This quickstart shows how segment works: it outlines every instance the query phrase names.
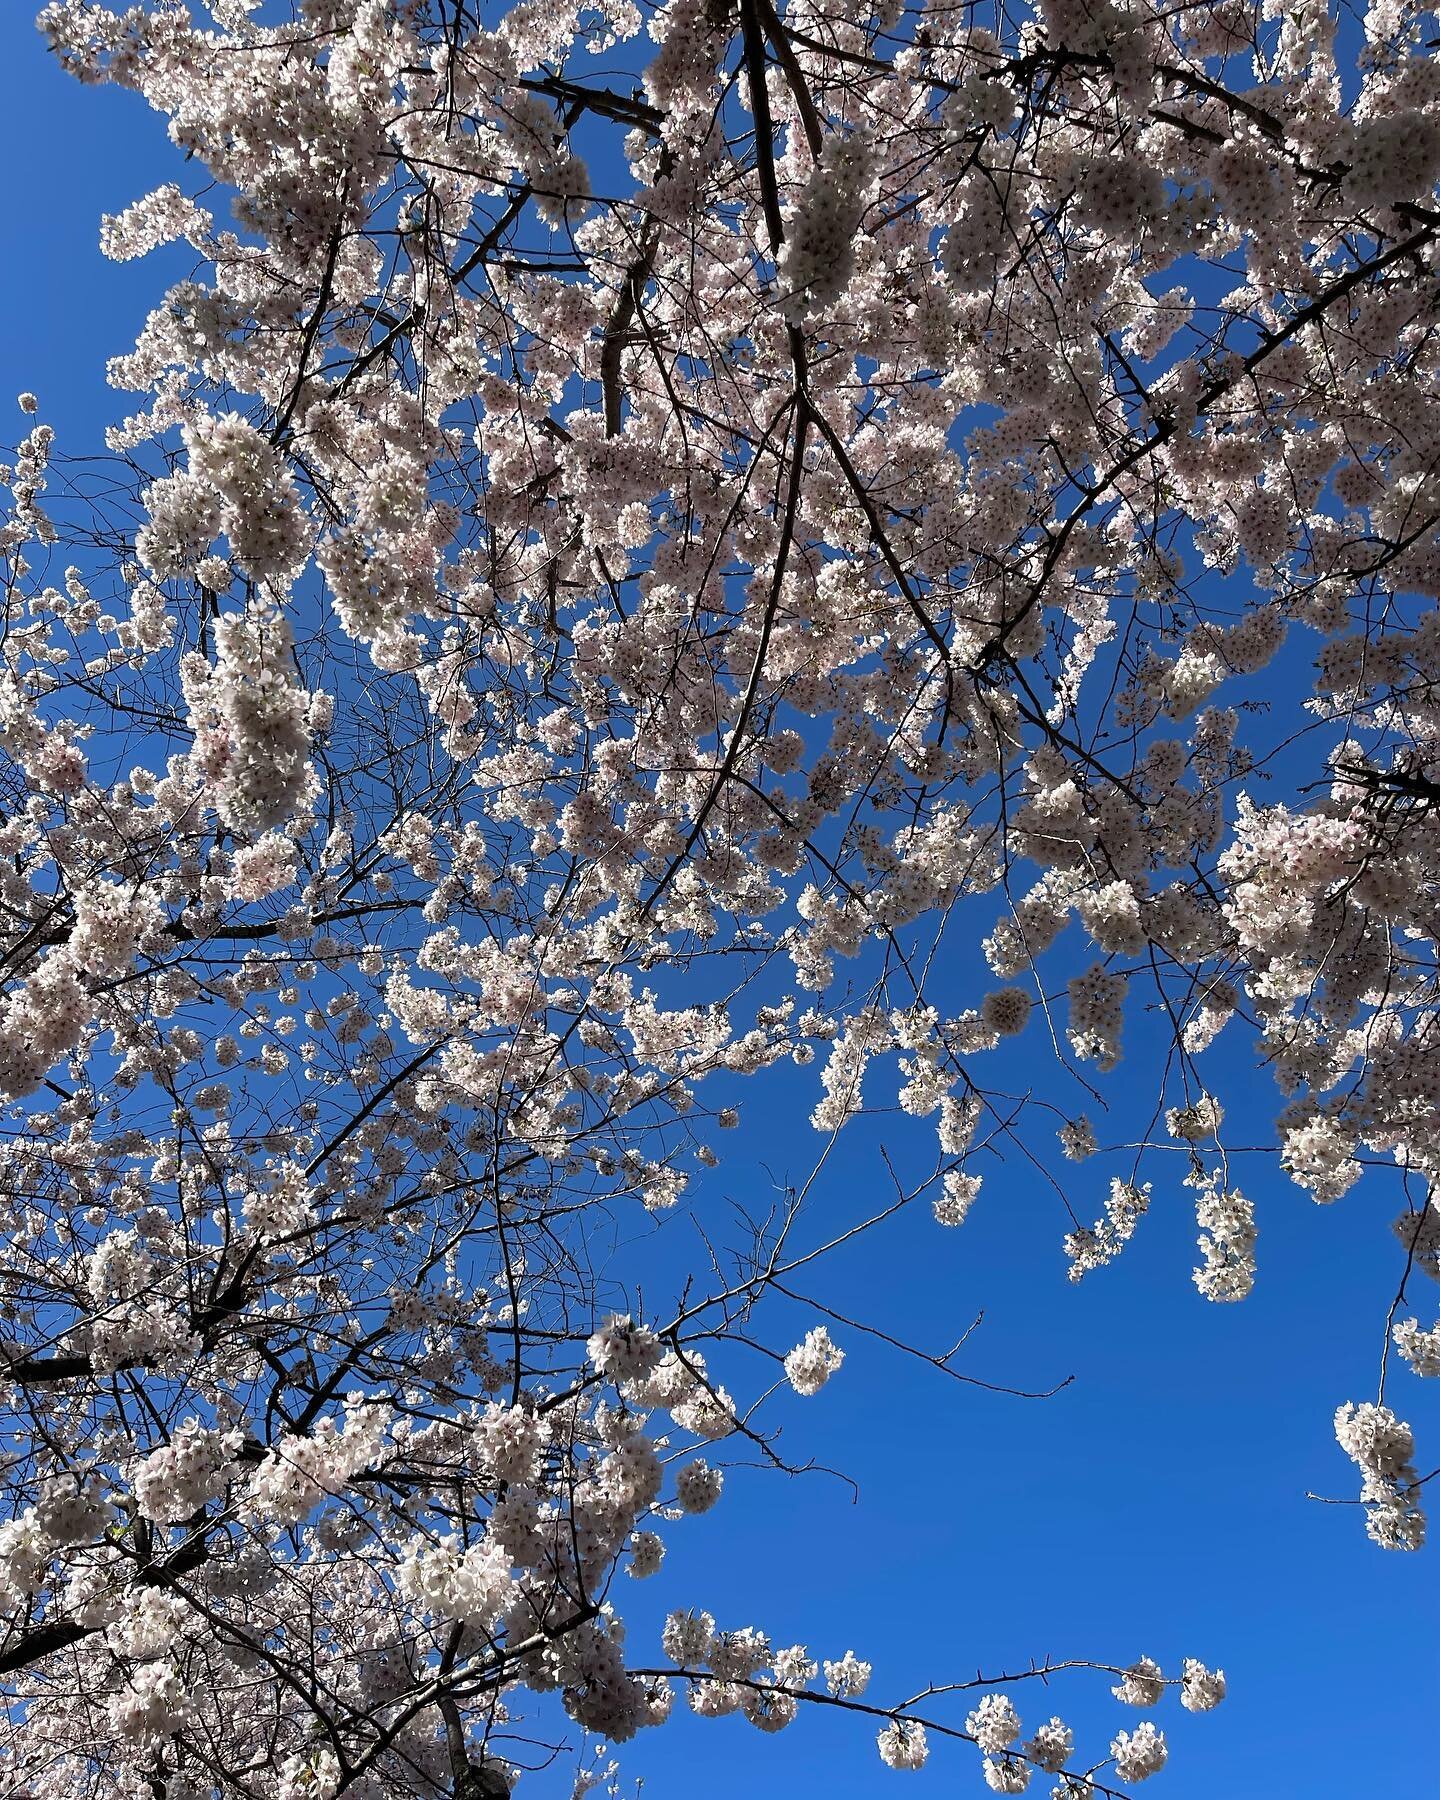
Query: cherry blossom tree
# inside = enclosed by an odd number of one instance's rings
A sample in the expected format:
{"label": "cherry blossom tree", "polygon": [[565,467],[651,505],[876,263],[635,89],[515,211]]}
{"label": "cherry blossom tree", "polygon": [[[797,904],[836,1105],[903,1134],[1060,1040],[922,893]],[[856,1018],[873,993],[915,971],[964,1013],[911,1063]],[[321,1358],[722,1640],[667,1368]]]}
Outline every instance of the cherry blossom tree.
{"label": "cherry blossom tree", "polygon": [[[520,0],[502,12],[458,0],[149,0],[120,11],[56,0],[40,17],[49,48],[78,79],[133,88],[166,121],[185,174],[102,224],[111,258],[183,243],[195,259],[108,374],[140,409],[110,431],[107,464],[67,463],[29,393],[0,536],[0,846],[7,1521],[0,1525],[6,1792],[40,1797],[500,1796],[517,1777],[505,1746],[529,1718],[621,1744],[680,1704],[778,1731],[805,1709],[861,1715],[895,1770],[954,1738],[992,1791],[1085,1800],[1131,1787],[1166,1762],[1164,1731],[1123,1716],[1108,1748],[1016,1709],[1026,1671],[877,1699],[863,1642],[825,1658],[679,1606],[657,1644],[624,1635],[623,1582],[657,1573],[668,1537],[723,1500],[729,1448],[783,1468],[771,1421],[839,1375],[865,1329],[819,1307],[799,1343],[775,1338],[773,1297],[827,1246],[802,1186],[756,1224],[751,1252],[644,1302],[605,1222],[667,1211],[724,1149],[738,1077],[810,1068],[818,1161],[883,1085],[932,1159],[859,1229],[912,1207],[955,1229],[981,1199],[984,1143],[1058,1170],[1071,1278],[1090,1279],[1145,1225],[1152,1152],[1194,1192],[1201,1294],[1239,1302],[1256,1279],[1256,1207],[1233,1180],[1212,1042],[1249,1040],[1277,1079],[1275,1158],[1318,1204],[1337,1202],[1366,1172],[1398,1240],[1378,1388],[1335,1417],[1376,1543],[1418,1549],[1424,1492],[1399,1384],[1440,1372],[1440,1330],[1408,1295],[1440,1271],[1440,969],[1439,69],[1418,7],[1038,0],[1034,8],[798,0]],[[1213,1708],[1224,1676],[1142,1659],[1109,1672],[1122,1706]],[[1167,1047],[1143,1063],[1139,1148],[1106,1145],[1111,1071],[1141,1014]],[[1088,1107],[1001,1094],[986,1058],[1022,1033]],[[983,1005],[952,1007],[945,970],[987,965]],[[1064,1171],[1097,1158],[1103,1217]]]}

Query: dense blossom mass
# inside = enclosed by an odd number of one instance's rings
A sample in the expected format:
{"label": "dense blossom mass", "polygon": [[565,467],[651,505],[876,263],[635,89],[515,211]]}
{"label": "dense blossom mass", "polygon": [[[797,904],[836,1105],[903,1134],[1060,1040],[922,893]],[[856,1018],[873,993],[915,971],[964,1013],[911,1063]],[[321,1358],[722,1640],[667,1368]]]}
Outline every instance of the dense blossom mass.
{"label": "dense blossom mass", "polygon": [[[910,1206],[952,1231],[989,1202],[982,1151],[1014,1145],[1054,1176],[1053,1264],[1091,1285],[1189,1188],[1201,1295],[1238,1303],[1265,1274],[1262,1187],[1233,1179],[1217,1038],[1276,1077],[1276,1164],[1327,1206],[1365,1177],[1396,1272],[1379,1388],[1335,1415],[1373,1539],[1414,1551],[1425,1531],[1411,1378],[1440,1375],[1440,1330],[1421,1293],[1440,1273],[1440,473],[1440,75],[1429,16],[1413,6],[1066,0],[956,8],[935,0],[515,0],[211,0],[53,1],[40,18],[49,51],[81,81],[128,87],[169,123],[176,177],[99,226],[104,254],[187,265],[108,372],[118,405],[106,473],[60,455],[41,392],[21,394],[0,533],[2,1336],[9,1514],[0,1525],[4,1791],[41,1800],[503,1796],[548,1737],[606,1751],[685,1708],[775,1733],[804,1713],[849,1715],[897,1772],[964,1740],[976,1789],[1093,1800],[1152,1777],[1226,1680],[1196,1660],[1114,1666],[1115,1735],[1090,1744],[1013,1672],[908,1701],[872,1686],[873,1643],[776,1646],[756,1624],[676,1608],[657,1642],[625,1629],[624,1604],[750,1461],[782,1463],[771,1426],[851,1375],[864,1328],[785,1286],[824,1241],[798,1188],[756,1214],[753,1250],[658,1285],[615,1254],[724,1156],[753,1075],[803,1081],[818,1147],[882,1104],[930,1160],[863,1227]],[[1054,1062],[1052,1098],[1018,1106],[998,1073],[1017,1046]],[[1111,1130],[1115,1068],[1138,1047],[1140,1126]]]}

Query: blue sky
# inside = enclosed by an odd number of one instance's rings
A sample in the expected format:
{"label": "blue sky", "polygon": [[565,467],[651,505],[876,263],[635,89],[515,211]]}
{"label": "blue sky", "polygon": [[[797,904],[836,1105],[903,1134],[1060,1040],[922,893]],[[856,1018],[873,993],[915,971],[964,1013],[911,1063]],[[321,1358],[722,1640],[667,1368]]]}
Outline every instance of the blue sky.
{"label": "blue sky", "polygon": [[[957,1366],[983,1380],[1032,1388],[1076,1378],[1051,1400],[1022,1400],[951,1382],[837,1325],[847,1366],[816,1400],[786,1410],[782,1452],[843,1471],[857,1483],[736,1469],[716,1512],[673,1529],[662,1575],[622,1587],[635,1661],[669,1605],[693,1605],[833,1658],[850,1646],[875,1664],[874,1699],[1045,1659],[1157,1657],[1171,1673],[1186,1654],[1227,1668],[1232,1696],[1216,1714],[1192,1719],[1169,1700],[1156,1716],[1171,1738],[1172,1765],[1144,1791],[1171,1800],[1272,1800],[1381,1791],[1415,1797],[1436,1792],[1434,1748],[1422,1723],[1440,1671],[1433,1626],[1436,1550],[1405,1558],[1370,1546],[1357,1510],[1307,1502],[1306,1491],[1348,1496],[1356,1485],[1330,1431],[1336,1404],[1373,1396],[1384,1318],[1400,1267],[1388,1224],[1400,1201],[1393,1182],[1367,1180],[1333,1208],[1320,1209],[1262,1155],[1239,1157],[1240,1183],[1258,1204],[1260,1278],[1243,1306],[1208,1306],[1193,1290],[1193,1198],[1154,1166],[1155,1206],[1124,1258],[1076,1288],[1065,1281],[1063,1209],[1028,1166],[988,1160],[986,1188],[962,1231],[942,1233],[919,1208],[828,1260],[819,1286],[828,1305],[938,1350],[985,1312]],[[102,452],[101,431],[135,404],[103,384],[105,358],[124,351],[179,262],[105,263],[97,248],[99,218],[181,169],[159,119],[132,96],[74,85],[48,61],[24,0],[11,0],[0,19],[0,157],[9,177],[0,304],[0,439],[17,431],[10,395],[31,387],[70,453]],[[780,1800],[985,1791],[968,1747],[941,1748],[921,1775],[891,1775],[877,1762],[872,1727],[818,1712],[772,1739],[739,1722],[678,1718],[628,1749],[625,1768],[654,1800]],[[739,1238],[731,1207],[761,1205],[773,1179],[804,1179],[820,1145],[803,1121],[815,1099],[815,1070],[785,1072],[739,1091],[744,1127],[694,1202],[712,1236]],[[888,1182],[879,1149],[928,1158],[928,1128],[894,1114],[858,1125],[817,1185],[811,1242],[864,1215]],[[1098,1675],[1078,1674],[1015,1692],[1027,1726],[1059,1710],[1097,1755],[1117,1726],[1135,1724]],[[1244,1039],[1211,1054],[1234,1143],[1266,1143],[1277,1095]],[[1416,1426],[1422,1470],[1440,1462],[1440,1407],[1403,1369],[1392,1395]],[[1095,1218],[1117,1161],[1096,1160],[1065,1175],[1077,1213]],[[959,962],[952,979],[971,1005],[994,981]],[[531,1795],[569,1795],[559,1768],[527,1785]],[[959,931],[950,955],[968,957],[979,938]],[[964,1704],[935,1702],[936,1715],[963,1718]],[[1413,1294],[1427,1325],[1435,1290]],[[1137,1069],[1121,1064],[1122,1097]]]}

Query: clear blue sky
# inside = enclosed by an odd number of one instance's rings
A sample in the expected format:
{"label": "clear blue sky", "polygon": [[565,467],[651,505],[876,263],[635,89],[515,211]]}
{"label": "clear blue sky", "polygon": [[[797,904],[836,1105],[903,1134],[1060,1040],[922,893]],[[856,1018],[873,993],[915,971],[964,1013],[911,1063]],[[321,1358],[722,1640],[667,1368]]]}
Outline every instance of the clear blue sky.
{"label": "clear blue sky", "polygon": [[[1407,1559],[1370,1546],[1357,1511],[1308,1503],[1305,1490],[1351,1495],[1356,1483],[1330,1432],[1336,1404],[1373,1395],[1383,1319],[1399,1269],[1387,1222],[1400,1203],[1392,1183],[1364,1183],[1334,1208],[1318,1209],[1265,1158],[1240,1158],[1241,1183],[1258,1204],[1260,1281],[1243,1306],[1211,1307],[1193,1291],[1193,1199],[1155,1170],[1156,1204],[1126,1256],[1076,1289],[1065,1282],[1062,1210],[1025,1164],[989,1165],[985,1191],[961,1232],[942,1232],[920,1211],[829,1262],[822,1287],[828,1303],[937,1349],[986,1312],[959,1366],[981,1378],[1035,1388],[1077,1376],[1056,1398],[1029,1402],[949,1383],[835,1326],[851,1358],[822,1396],[789,1412],[784,1453],[845,1471],[860,1491],[818,1473],[797,1481],[737,1469],[716,1512],[672,1530],[666,1568],[651,1584],[621,1584],[637,1662],[667,1605],[695,1605],[833,1658],[851,1646],[875,1664],[874,1699],[1042,1658],[1156,1656],[1171,1673],[1187,1653],[1228,1670],[1232,1698],[1212,1716],[1192,1718],[1169,1700],[1156,1717],[1171,1738],[1172,1765],[1144,1791],[1160,1800],[1283,1800],[1377,1792],[1416,1797],[1440,1793],[1432,1733],[1426,1726],[1440,1674],[1434,1627],[1437,1548]],[[10,395],[32,387],[68,452],[99,452],[103,427],[135,405],[103,384],[104,359],[127,349],[174,263],[106,264],[96,248],[99,218],[180,169],[159,119],[131,96],[69,83],[48,61],[25,0],[9,0],[0,17],[0,157],[8,177],[0,290],[0,439],[15,434]],[[625,1753],[649,1800],[855,1800],[868,1795],[982,1793],[977,1758],[965,1745],[941,1749],[922,1775],[889,1774],[877,1762],[871,1728],[817,1712],[772,1740],[739,1721],[682,1718]],[[804,1178],[819,1145],[803,1121],[815,1097],[813,1069],[740,1090],[745,1126],[697,1204],[723,1241],[729,1200],[759,1204],[773,1176]],[[860,1216],[887,1182],[877,1145],[929,1156],[928,1128],[893,1117],[860,1127],[817,1188],[816,1233]],[[1058,1709],[1098,1753],[1116,1727],[1136,1723],[1095,1675],[1016,1692],[1027,1725]],[[1217,1054],[1235,1143],[1265,1142],[1276,1094],[1242,1041]],[[1394,1402],[1416,1425],[1422,1469],[1440,1461],[1440,1406],[1402,1370]],[[1076,1211],[1095,1218],[1113,1165],[1093,1162],[1069,1175]],[[991,984],[979,967],[954,974],[969,1005]],[[531,1796],[569,1795],[560,1769],[527,1784]],[[1416,1292],[1425,1324],[1436,1293]]]}

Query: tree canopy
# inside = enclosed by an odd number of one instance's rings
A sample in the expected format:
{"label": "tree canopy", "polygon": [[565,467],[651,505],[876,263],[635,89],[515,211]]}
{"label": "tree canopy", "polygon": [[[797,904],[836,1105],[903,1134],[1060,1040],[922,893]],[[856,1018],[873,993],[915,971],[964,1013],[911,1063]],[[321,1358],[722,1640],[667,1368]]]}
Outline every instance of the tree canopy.
{"label": "tree canopy", "polygon": [[[166,121],[182,175],[103,222],[108,257],[188,245],[194,273],[169,287],[108,379],[138,401],[99,459],[70,459],[28,392],[0,530],[0,1062],[6,1234],[0,1289],[8,1516],[0,1526],[5,1792],[34,1799],[494,1800],[518,1779],[520,1736],[573,1729],[619,1746],[681,1705],[776,1732],[807,1708],[859,1715],[893,1770],[942,1750],[992,1791],[1085,1800],[1126,1791],[1167,1760],[1152,1706],[1210,1711],[1226,1681],[1197,1660],[1109,1669],[1121,1712],[1108,1745],[1030,1717],[1014,1671],[911,1697],[875,1693],[865,1642],[826,1658],[680,1605],[657,1643],[624,1633],[624,1588],[718,1503],[737,1450],[782,1484],[810,1397],[867,1347],[867,1324],[827,1309],[812,1180],[757,1208],[743,1254],[689,1257],[662,1293],[627,1258],[627,1220],[664,1219],[735,1141],[746,1083],[806,1070],[815,1169],[881,1094],[912,1159],[850,1236],[913,1209],[960,1229],[999,1153],[1052,1183],[1071,1280],[1091,1279],[1141,1230],[1156,1178],[1192,1191],[1200,1294],[1238,1303],[1256,1280],[1257,1215],[1226,1150],[1227,1080],[1274,1079],[1272,1160],[1320,1205],[1372,1187],[1356,1228],[1395,1236],[1378,1387],[1334,1399],[1366,1530],[1382,1549],[1418,1551],[1426,1525],[1409,1387],[1440,1372],[1440,1331],[1416,1290],[1440,1275],[1440,619],[1440,65],[1416,7],[1046,0],[1027,6],[836,0],[515,0],[242,0],[54,1],[39,19],[51,52],[81,81],[133,88]],[[802,1272],[816,1299],[800,1342],[775,1325]],[[1002,1072],[1011,1039],[1032,1059],[1023,1093]]]}

